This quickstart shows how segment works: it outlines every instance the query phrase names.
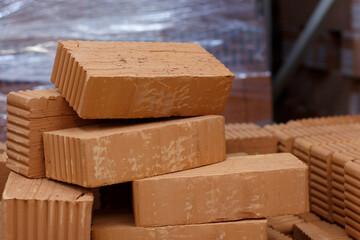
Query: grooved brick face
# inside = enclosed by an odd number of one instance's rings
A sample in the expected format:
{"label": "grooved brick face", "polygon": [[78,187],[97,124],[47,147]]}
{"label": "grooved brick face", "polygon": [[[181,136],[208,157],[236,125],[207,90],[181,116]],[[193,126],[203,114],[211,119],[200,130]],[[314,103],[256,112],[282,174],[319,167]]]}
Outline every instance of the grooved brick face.
{"label": "grooved brick face", "polygon": [[29,178],[40,178],[45,176],[45,170],[42,132],[87,125],[95,122],[92,120],[84,120],[79,117],[57,90],[53,89],[44,89],[42,90],[32,90],[13,92],[9,93],[7,97],[7,132],[7,154],[8,158],[5,165],[12,170]]}
{"label": "grooved brick face", "polygon": [[70,104],[82,118],[140,118],[178,116],[190,116],[216,114],[221,114],[224,110],[232,84],[234,76],[229,70],[214,57],[200,46],[196,44],[184,43],[156,43],[132,42],[60,41],[58,47],[51,80]]}
{"label": "grooved brick face", "polygon": [[90,240],[90,230],[93,200],[93,194],[88,190],[46,179],[29,179],[13,172],[11,172],[7,181],[3,196],[3,202],[5,225],[5,235],[7,240],[26,239],[31,239],[44,240],[48,239],[69,240]]}

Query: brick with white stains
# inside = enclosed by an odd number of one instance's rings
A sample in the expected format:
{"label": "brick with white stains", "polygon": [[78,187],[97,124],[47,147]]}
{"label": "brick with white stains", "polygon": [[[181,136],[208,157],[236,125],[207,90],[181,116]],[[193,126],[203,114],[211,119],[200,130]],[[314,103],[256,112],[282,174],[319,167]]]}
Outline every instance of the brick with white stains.
{"label": "brick with white stains", "polygon": [[225,141],[224,118],[221,116],[212,115],[189,118],[157,121],[140,123],[136,124],[132,123],[127,124],[116,122],[66,129],[44,133],[44,143],[46,166],[46,177],[86,187],[97,187],[130,181],[158,175],[192,168],[219,162],[224,160],[226,156]]}
{"label": "brick with white stains", "polygon": [[229,157],[223,162],[185,171],[133,181],[134,212],[136,225],[144,227],[189,224],[196,224],[239,220],[244,219],[255,219],[281,215],[297,214],[309,211],[308,196],[308,167],[293,155],[288,153],[247,156],[237,156]]}

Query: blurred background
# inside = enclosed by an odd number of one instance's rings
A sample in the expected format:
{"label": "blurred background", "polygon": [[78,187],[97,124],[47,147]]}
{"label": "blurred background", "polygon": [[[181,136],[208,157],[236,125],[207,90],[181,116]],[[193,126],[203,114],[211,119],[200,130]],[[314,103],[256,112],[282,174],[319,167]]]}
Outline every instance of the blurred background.
{"label": "blurred background", "polygon": [[193,42],[198,43],[213,54],[233,72],[236,77],[225,114],[227,122],[254,122],[262,125],[271,122],[281,122],[296,118],[305,117],[359,113],[360,109],[360,35],[360,0],[329,0],[320,7],[321,0],[178,0],[174,1],[146,0],[106,0],[102,1],[94,0],[0,0],[0,141],[5,140],[6,110],[6,95],[9,91],[53,87],[50,78],[58,40],[73,39],[115,41],[156,41]]}

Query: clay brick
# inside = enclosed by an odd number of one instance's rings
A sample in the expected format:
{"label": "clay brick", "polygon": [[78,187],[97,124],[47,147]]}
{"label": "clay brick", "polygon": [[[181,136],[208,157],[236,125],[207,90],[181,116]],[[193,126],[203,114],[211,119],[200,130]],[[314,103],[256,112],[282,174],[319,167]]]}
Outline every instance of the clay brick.
{"label": "clay brick", "polygon": [[360,170],[360,160],[356,160],[352,161],[346,163],[344,168],[345,172],[345,219],[346,224],[345,226],[346,232],[356,239],[359,239],[360,235],[360,176],[359,178]]}
{"label": "clay brick", "polygon": [[59,41],[51,80],[70,104],[82,118],[100,119],[107,118],[141,118],[179,116],[191,116],[215,114],[223,114],[234,78],[233,74],[220,62],[198,44],[186,43],[116,42],[78,41]]}
{"label": "clay brick", "polygon": [[4,211],[6,235],[6,240],[19,239],[37,239],[35,240],[50,239],[67,240],[74,239],[78,240],[85,239],[90,239],[91,215],[93,201],[93,197],[91,191],[45,179],[29,179],[15,173],[11,172],[9,176],[3,196]]}
{"label": "clay brick", "polygon": [[243,152],[249,154],[257,154],[276,153],[278,149],[277,150],[278,141],[276,137],[268,131],[254,124],[244,123],[234,123],[232,124],[226,124],[225,127],[226,147],[227,153],[232,153]]}
{"label": "clay brick", "polygon": [[66,129],[44,133],[44,140],[46,164],[46,177],[86,187],[96,187],[130,181],[143,178],[192,168],[222,161],[226,158],[224,120],[223,116],[201,116],[197,117],[144,123],[140,124],[121,124],[117,123],[94,125],[77,128]]}
{"label": "clay brick", "polygon": [[267,219],[268,221],[268,225],[273,229],[279,232],[284,234],[291,235],[293,228],[294,224],[302,222],[304,222],[305,221],[298,216],[296,215],[287,215],[283,216],[271,217]]}
{"label": "clay brick", "polygon": [[304,127],[323,126],[332,125],[347,124],[356,123],[360,122],[360,115],[345,115],[343,116],[332,116],[324,117],[312,118],[308,118],[295,120],[291,120],[287,123],[294,123],[292,122],[299,124]]}
{"label": "clay brick", "polygon": [[158,227],[145,228],[135,226],[133,215],[128,213],[118,213],[113,211],[111,212],[96,212],[93,220],[92,233],[92,240],[117,240],[121,235],[121,239],[128,240],[142,239],[153,240],[193,240],[197,239],[201,240],[216,239],[247,239],[266,240],[266,220],[249,220],[229,222],[203,224],[185,225]]}
{"label": "clay brick", "polygon": [[274,217],[268,218],[268,238],[269,240],[273,239],[275,240],[288,239],[284,237],[292,236],[294,227],[296,223],[310,222],[321,221],[319,217],[312,213],[308,212],[307,213],[303,213],[295,215],[290,215]]}
{"label": "clay brick", "polygon": [[322,146],[315,146],[311,149],[310,166],[309,168],[310,172],[310,176],[309,180],[310,184],[310,196],[311,210],[317,214],[331,222],[333,221],[332,214],[332,196],[331,192],[332,188],[331,183],[331,174],[330,170],[332,155],[336,150],[333,145],[326,145]]}
{"label": "clay brick", "polygon": [[345,230],[335,224],[331,224],[324,221],[317,221],[313,222],[307,222],[295,224],[294,229],[293,239],[296,240],[321,240],[325,239],[334,240],[340,239],[345,240],[351,240],[351,238],[346,234]]}
{"label": "clay brick", "polygon": [[6,150],[6,146],[5,144],[0,142],[0,202],[2,198],[3,189],[4,190],[7,179],[10,172],[10,171],[5,165],[5,164],[7,157],[5,152]]}
{"label": "clay brick", "polygon": [[7,162],[7,167],[16,172],[30,178],[39,178],[45,176],[45,166],[42,136],[42,132],[86,125],[94,122],[80,119],[75,112],[57,90],[53,89],[47,90],[40,90],[12,92],[8,94],[7,101],[8,106],[7,109],[8,114],[7,118],[8,122],[7,127],[7,148],[8,146],[7,154],[9,158]]}
{"label": "clay brick", "polygon": [[[332,194],[333,198],[332,200],[334,205],[334,209],[333,213],[335,222],[336,222],[342,226],[345,226],[345,202],[344,204],[345,196],[345,173],[344,169],[347,162],[356,161],[360,156],[360,152],[357,150],[350,150],[352,151],[347,151],[340,153],[334,153],[332,159],[331,171],[332,181]],[[358,144],[357,148],[360,147]]]}
{"label": "clay brick", "polygon": [[293,148],[294,140],[299,137],[302,137],[316,135],[324,134],[328,133],[327,129],[326,129],[319,127],[310,127],[308,128],[300,127],[298,128],[286,128],[282,130],[275,131],[275,136],[278,137],[280,146],[279,147],[280,150],[284,152],[292,152]]}
{"label": "clay brick", "polygon": [[309,118],[295,120],[291,120],[284,124],[283,123],[279,124],[268,125],[264,126],[264,128],[273,133],[275,133],[275,131],[294,128],[305,128],[321,126],[338,125],[347,125],[356,124],[360,122],[360,115],[347,115],[343,116],[333,116],[329,117]]}
{"label": "clay brick", "polygon": [[[358,137],[359,136],[360,128],[360,123],[352,123],[350,124],[324,125],[322,126],[312,126],[308,127],[293,125],[295,126],[289,125],[285,125],[281,127],[274,127],[276,128],[268,127],[264,128],[271,131],[272,131],[275,136],[279,138],[279,150],[282,152],[292,152],[294,144],[295,139],[302,137],[315,136],[324,135],[342,132],[348,135],[351,133],[357,132]],[[355,137],[356,134],[353,134],[353,137]],[[342,139],[345,136],[341,136]]]}
{"label": "clay brick", "polygon": [[343,240],[351,240],[351,238],[346,234],[345,230],[335,224],[331,224],[324,221],[317,221],[313,222],[307,222],[295,224],[294,229],[293,239],[296,240],[336,240],[340,239]]}
{"label": "clay brick", "polygon": [[[310,196],[311,210],[330,221],[334,221],[344,226],[345,219],[343,198],[344,190],[343,184],[341,181],[342,177],[334,174],[332,170],[335,167],[333,157],[336,154],[350,154],[360,147],[360,143],[356,139],[356,141],[332,143],[325,145],[319,145],[312,147],[310,161]],[[341,182],[338,182],[339,178]]]}
{"label": "clay brick", "polygon": [[309,212],[305,213],[299,214],[296,215],[298,216],[306,222],[320,221],[321,220],[318,216],[313,213]]}
{"label": "clay brick", "polygon": [[313,146],[325,145],[330,143],[339,141],[339,139],[335,137],[330,133],[329,134],[321,135],[309,136],[296,138],[294,141],[293,150],[293,154],[296,156],[305,163],[309,165],[310,161],[309,162],[311,150]]}
{"label": "clay brick", "polygon": [[[358,140],[359,136],[358,129],[355,127],[353,132],[348,130],[349,131],[331,133],[324,135],[312,136],[296,138],[294,142],[293,154],[309,164],[310,168],[310,184],[314,189],[310,189],[310,202],[317,205],[316,207],[310,206],[313,210],[322,216],[330,220],[331,219],[343,226],[345,226],[344,204],[342,194],[343,196],[343,181],[341,181],[342,176],[337,175],[332,170],[338,166],[334,165],[333,154],[347,155],[355,151],[355,149],[360,147]],[[310,158],[310,152],[312,152],[312,148],[317,148],[319,152],[318,157],[313,156]],[[321,151],[321,146],[327,147],[328,145],[332,145],[333,149],[328,149],[328,155],[325,154],[326,150]],[[315,186],[312,181],[315,181],[327,190],[323,191],[319,190],[318,186]],[[326,211],[323,209],[319,212],[319,205],[326,206]],[[350,126],[343,126],[345,129]],[[337,149],[334,146],[339,145]],[[314,161],[314,165],[310,164]],[[339,153],[343,151],[345,153]]]}
{"label": "clay brick", "polygon": [[274,229],[270,227],[268,227],[267,230],[268,238],[266,239],[271,240],[292,240],[292,238]]}
{"label": "clay brick", "polygon": [[175,173],[139,180],[133,182],[133,189],[135,220],[137,226],[157,226],[187,224],[194,224],[254,218],[258,218],[306,212],[308,211],[308,197],[307,166],[291,154],[276,154],[230,157],[223,162],[203,167]]}

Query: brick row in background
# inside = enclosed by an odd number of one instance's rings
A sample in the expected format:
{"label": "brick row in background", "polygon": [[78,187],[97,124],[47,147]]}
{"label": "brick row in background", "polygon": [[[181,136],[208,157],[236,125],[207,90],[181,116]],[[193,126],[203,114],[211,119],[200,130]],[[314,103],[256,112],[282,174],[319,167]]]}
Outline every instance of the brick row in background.
{"label": "brick row in background", "polygon": [[[291,152],[309,166],[309,173],[310,205],[310,210],[329,222],[334,222],[344,227],[347,233],[353,237],[359,240],[360,226],[360,207],[359,202],[360,196],[357,190],[360,186],[357,179],[359,178],[357,172],[359,168],[360,140],[359,115],[352,116],[343,116],[296,120],[283,124],[265,126],[266,129],[279,138],[279,152]],[[299,227],[297,235],[301,232]]]}

